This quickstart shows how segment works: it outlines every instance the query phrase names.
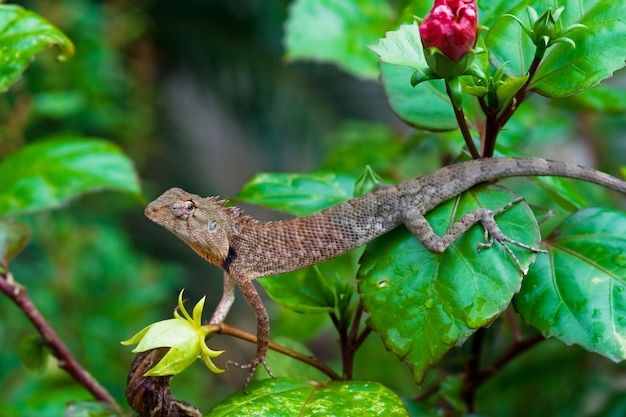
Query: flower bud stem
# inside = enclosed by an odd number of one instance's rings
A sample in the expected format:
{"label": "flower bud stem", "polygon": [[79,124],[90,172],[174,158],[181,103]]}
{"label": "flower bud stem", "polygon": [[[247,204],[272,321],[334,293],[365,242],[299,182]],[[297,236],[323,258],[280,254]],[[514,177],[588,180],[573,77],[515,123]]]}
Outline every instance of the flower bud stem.
{"label": "flower bud stem", "polygon": [[449,85],[447,79],[445,82],[446,92],[450,98],[452,106],[455,116],[463,137],[470,153],[473,159],[477,159],[481,157],[472,139],[464,114],[462,107],[457,108],[457,107],[454,103],[454,99]]}

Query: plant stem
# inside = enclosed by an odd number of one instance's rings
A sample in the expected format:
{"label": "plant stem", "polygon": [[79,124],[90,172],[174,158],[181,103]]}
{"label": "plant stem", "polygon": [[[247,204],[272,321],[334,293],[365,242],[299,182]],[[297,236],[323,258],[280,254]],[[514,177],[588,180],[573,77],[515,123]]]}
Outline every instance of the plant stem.
{"label": "plant stem", "polygon": [[492,157],[495,149],[496,140],[499,133],[512,116],[527,95],[530,84],[535,75],[541,61],[542,57],[535,56],[528,70],[528,77],[523,85],[500,112],[496,115],[487,113],[487,118],[485,134],[483,141],[482,153],[483,157]]}
{"label": "plant stem", "polygon": [[26,316],[40,334],[45,344],[52,354],[58,361],[58,366],[67,372],[76,381],[90,392],[96,400],[109,404],[117,410],[121,410],[119,405],[106,389],[95,380],[92,375],[83,368],[71,354],[68,349],[34,305],[28,295],[26,289],[14,281],[10,273],[4,273],[0,275],[0,289]]}
{"label": "plant stem", "polygon": [[[270,342],[268,348],[293,358],[316,368],[328,376],[332,380],[342,380],[341,376],[337,374],[334,370],[327,365],[311,357],[272,342]],[[230,326],[226,324],[209,324],[208,327],[215,330],[210,333],[218,333],[231,336],[256,344],[257,339],[255,335]]]}
{"label": "plant stem", "polygon": [[[480,360],[486,329],[484,328],[479,328],[475,333],[472,339],[471,350],[466,372],[468,385],[474,387],[473,381],[479,373]],[[473,412],[475,405],[475,389],[463,389],[463,399],[468,407],[468,411]]]}
{"label": "plant stem", "polygon": [[528,77],[526,81],[523,85],[509,102],[505,108],[499,113],[495,120],[496,124],[501,128],[506,124],[515,111],[524,100],[531,82],[540,64],[542,57],[535,56],[528,70]]}
{"label": "plant stem", "polygon": [[[540,333],[526,339],[515,341],[503,355],[499,358],[489,367],[472,375],[471,380],[469,375],[465,372],[460,375],[467,379],[460,397],[467,399],[469,395],[474,392],[484,383],[510,362],[529,349],[540,342],[546,340]],[[428,397],[440,391],[441,387],[440,381],[425,389],[412,398],[413,401],[420,402],[424,400]]]}
{"label": "plant stem", "polygon": [[496,122],[496,118],[492,115],[487,115],[486,120],[484,137],[483,137],[481,153],[482,153],[483,157],[493,157],[497,137],[502,127]]}
{"label": "plant stem", "polygon": [[347,328],[337,317],[334,313],[330,313],[330,316],[333,323],[339,334],[341,352],[342,362],[342,375],[343,379],[352,379],[353,363],[353,353],[351,347],[350,339],[348,336]]}
{"label": "plant stem", "polygon": [[474,375],[472,380],[468,380],[464,388],[462,395],[463,398],[467,398],[467,396],[471,395],[484,383],[494,375],[499,370],[523,353],[540,342],[546,340],[540,333],[526,339],[515,341],[503,355],[499,358],[490,366]]}
{"label": "plant stem", "polygon": [[458,124],[465,142],[471,155],[473,159],[478,159],[481,157],[472,139],[463,110],[455,106],[451,91],[448,83],[446,80],[445,84],[446,88],[446,92],[450,98],[452,107]]}

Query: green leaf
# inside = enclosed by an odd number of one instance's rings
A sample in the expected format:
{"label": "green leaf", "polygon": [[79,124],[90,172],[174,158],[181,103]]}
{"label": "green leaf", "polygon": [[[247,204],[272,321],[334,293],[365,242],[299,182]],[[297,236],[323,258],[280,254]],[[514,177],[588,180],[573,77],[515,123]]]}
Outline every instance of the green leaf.
{"label": "green leaf", "polygon": [[592,89],[577,95],[571,99],[570,103],[574,103],[577,109],[581,108],[599,112],[608,112],[620,114],[626,113],[626,88],[620,88],[616,85],[600,85]]}
{"label": "green leaf", "polygon": [[367,165],[361,175],[357,179],[355,186],[355,197],[362,196],[375,191],[379,187],[384,183],[382,177],[375,172],[369,165]]}
{"label": "green leaf", "polygon": [[[369,324],[381,336],[386,346],[409,364],[417,383],[421,382],[428,368],[439,361],[450,348],[461,344],[479,328],[490,324],[509,304],[512,297],[520,288],[522,275],[513,260],[500,244],[494,243],[492,247],[477,253],[477,245],[484,240],[483,227],[475,225],[442,254],[434,254],[425,249],[405,228],[399,228],[369,244],[361,260],[362,265],[359,275],[359,289],[365,309],[370,313]],[[516,196],[500,186],[482,186],[465,193],[459,198],[448,201],[430,212],[426,217],[440,237],[463,214],[481,207],[496,209],[504,206]],[[498,216],[496,220],[504,234],[513,239],[534,246],[540,239],[538,226],[530,208],[522,201]],[[524,268],[534,261],[535,253],[509,245]]]}
{"label": "green leaf", "polygon": [[33,371],[42,371],[45,365],[48,357],[48,352],[42,338],[38,335],[33,334],[29,334],[22,337],[19,341],[18,352],[22,361],[27,368]]}
{"label": "green leaf", "polygon": [[8,262],[14,258],[27,244],[31,235],[31,230],[29,226],[23,223],[11,220],[4,220],[0,219],[0,263]]}
{"label": "green leaf", "polygon": [[[604,79],[612,76],[614,72],[623,67],[626,56],[626,43],[620,41],[626,38],[626,3],[609,0],[576,0],[568,3],[561,17],[564,27],[577,23],[584,24],[589,30],[575,30],[567,35],[576,43],[576,49],[566,43],[561,43],[549,48],[531,84],[532,90],[549,97],[563,97],[581,92],[594,86]],[[534,55],[535,49],[530,40],[515,21],[509,18],[501,18],[489,30],[486,41],[494,65],[498,66],[505,62],[509,62],[509,68],[513,70],[513,75],[522,75],[526,73]],[[531,5],[540,13],[555,4],[552,0],[527,0],[519,3],[508,12],[526,20],[525,5]]]}
{"label": "green leaf", "polygon": [[19,6],[13,5],[0,5],[0,91],[4,91],[17,81],[30,64],[37,53],[51,46],[59,46],[60,52],[57,59],[64,61],[70,58],[74,53],[74,46],[67,36],[58,29],[36,13],[26,10]]}
{"label": "green leaf", "polygon": [[212,409],[208,417],[272,416],[276,417],[289,416],[357,416],[361,417],[380,416],[408,417],[409,415],[401,399],[392,391],[377,382],[357,381],[334,381],[322,383],[307,381],[277,378],[278,379],[268,379],[250,384],[247,394],[239,392],[227,398]]}
{"label": "green leaf", "polygon": [[284,41],[287,61],[306,60],[333,63],[355,76],[372,79],[378,76],[376,55],[368,49],[368,45],[374,44],[387,28],[392,20],[393,11],[387,1],[383,0],[296,0],[291,4],[287,21]]}
{"label": "green leaf", "polygon": [[423,82],[412,88],[410,82],[414,70],[408,67],[398,66],[382,63],[381,67],[382,81],[391,107],[398,117],[408,124],[417,128],[436,131],[452,130],[458,128],[451,103],[445,91],[444,80],[438,80]]}
{"label": "green leaf", "polygon": [[375,171],[386,172],[390,171],[390,166],[396,167],[397,159],[407,155],[407,141],[405,137],[401,137],[389,126],[381,123],[349,121],[342,123],[326,141],[332,145],[320,168],[326,170],[351,174],[356,177],[362,173],[365,166],[369,164]]}
{"label": "green leaf", "polygon": [[502,107],[519,91],[526,82],[528,78],[528,74],[520,77],[507,77],[504,81],[502,85],[497,88],[496,94],[499,102]]}
{"label": "green leaf", "polygon": [[415,22],[411,25],[401,25],[398,30],[387,32],[384,38],[380,39],[376,45],[370,46],[370,49],[379,55],[381,61],[392,65],[407,66],[416,69],[429,68],[425,59],[417,22]]}
{"label": "green leaf", "polygon": [[101,140],[64,138],[61,139],[44,140],[31,144],[8,156],[0,162],[0,177],[4,183],[0,190],[0,217],[13,216],[57,208],[82,194],[106,189],[131,193],[139,196],[140,189],[139,182],[131,162],[115,145]]}
{"label": "green leaf", "polygon": [[325,172],[316,172],[303,174],[264,173],[256,175],[253,179],[244,186],[237,196],[238,200],[302,216],[314,213],[347,200],[353,197],[355,179],[348,175]]}
{"label": "green leaf", "polygon": [[70,90],[68,91],[53,91],[39,92],[34,96],[33,105],[33,113],[40,117],[58,119],[62,119],[78,113],[91,105],[86,102],[87,98],[85,92],[81,90]]}
{"label": "green leaf", "polygon": [[286,274],[269,277],[260,278],[259,281],[272,299],[288,309],[301,313],[334,313],[340,318],[348,307],[355,292],[356,283],[354,279],[357,269],[356,252],[352,252],[330,260],[318,265],[302,269]]}
{"label": "green leaf", "polygon": [[567,344],[578,344],[590,351],[596,352],[615,361],[626,360],[626,214],[603,209],[592,208],[582,210],[569,217],[549,235],[545,242],[549,253],[540,255],[524,281],[520,293],[514,298],[515,306],[525,321],[539,329],[547,337],[555,337]]}
{"label": "green leaf", "polygon": [[64,413],[64,417],[129,417],[135,415],[127,411],[122,412],[113,405],[104,403],[100,401],[76,401],[67,405]]}

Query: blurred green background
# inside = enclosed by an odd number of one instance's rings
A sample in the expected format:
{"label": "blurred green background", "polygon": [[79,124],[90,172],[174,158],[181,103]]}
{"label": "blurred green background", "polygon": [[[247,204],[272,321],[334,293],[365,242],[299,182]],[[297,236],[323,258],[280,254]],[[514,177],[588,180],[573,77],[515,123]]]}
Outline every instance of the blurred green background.
{"label": "blurred green background", "polygon": [[[76,56],[66,64],[56,63],[52,52],[41,53],[21,81],[0,97],[0,158],[34,140],[65,133],[104,138],[117,142],[137,164],[147,201],[174,185],[198,194],[232,196],[258,171],[302,172],[324,166],[357,174],[364,166],[352,163],[350,152],[341,152],[341,146],[363,139],[367,146],[375,146],[379,138],[411,137],[413,155],[434,152],[433,157],[414,165],[418,158],[390,168],[389,161],[380,163],[387,176],[397,179],[435,169],[454,146],[431,135],[411,131],[390,112],[379,82],[360,80],[326,64],[284,62],[282,40],[289,1],[145,0],[132,1],[41,0],[16,2],[39,13],[69,35],[76,47]],[[207,294],[207,311],[221,296],[221,274],[168,233],[143,218],[143,204],[117,193],[108,192],[84,197],[64,209],[20,219],[32,225],[34,235],[27,249],[11,264],[11,271],[81,363],[124,404],[123,396],[128,368],[133,357],[130,349],[119,344],[147,324],[170,317],[181,287],[190,301]],[[616,377],[625,368],[576,348],[565,348],[555,341],[525,355],[480,392],[484,411],[506,416],[524,410],[534,416],[528,397],[539,397],[537,412],[550,409],[545,415],[595,415],[591,405],[616,401],[626,410],[625,381]],[[539,99],[532,104],[543,111],[544,126],[531,119],[523,123],[543,130],[530,136],[539,155],[591,164],[610,170],[626,161],[626,118],[622,108],[603,113],[594,111],[592,99],[575,98],[551,103]],[[0,416],[58,416],[67,402],[89,399],[89,394],[70,380],[51,360],[45,372],[33,373],[22,366],[16,349],[21,338],[33,333],[31,325],[9,301],[0,298]],[[241,386],[245,372],[210,375],[199,364],[174,379],[174,393],[204,410]],[[371,369],[407,396],[416,390],[406,368],[398,362],[393,374]],[[255,323],[245,302],[239,298],[229,323],[253,331]],[[313,343],[317,355],[333,361],[336,334],[322,331],[323,338]],[[254,352],[250,345],[229,340],[217,340],[213,346],[243,351],[241,358]],[[271,315],[283,318],[285,329],[294,329],[303,319],[270,306]],[[386,150],[372,147],[362,152],[378,156]],[[274,215],[249,209],[250,214],[267,219]],[[624,86],[623,72],[610,83]],[[567,117],[562,109],[578,109]],[[552,142],[541,141],[548,134]]]}

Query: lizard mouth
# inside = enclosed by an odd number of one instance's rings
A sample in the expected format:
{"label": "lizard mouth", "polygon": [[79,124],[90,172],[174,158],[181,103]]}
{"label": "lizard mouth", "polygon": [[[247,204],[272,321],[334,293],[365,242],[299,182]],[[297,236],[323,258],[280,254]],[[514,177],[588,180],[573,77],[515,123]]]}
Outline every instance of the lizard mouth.
{"label": "lizard mouth", "polygon": [[152,221],[160,225],[162,225],[162,223],[159,218],[158,214],[160,207],[159,205],[153,204],[156,202],[152,202],[145,208],[144,213],[145,216]]}

